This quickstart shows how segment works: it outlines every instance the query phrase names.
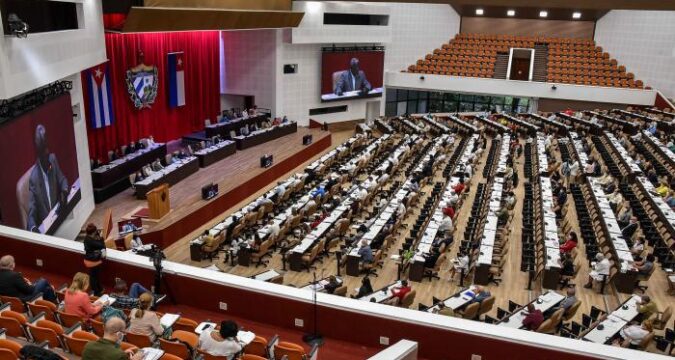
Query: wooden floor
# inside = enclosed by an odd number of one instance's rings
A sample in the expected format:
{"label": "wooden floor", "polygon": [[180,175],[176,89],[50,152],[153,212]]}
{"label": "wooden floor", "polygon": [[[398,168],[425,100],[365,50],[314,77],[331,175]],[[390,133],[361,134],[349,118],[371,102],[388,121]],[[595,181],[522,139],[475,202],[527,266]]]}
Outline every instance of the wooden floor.
{"label": "wooden floor", "polygon": [[[497,307],[508,308],[508,300],[523,304],[538,296],[542,291],[541,286],[535,285],[532,290],[527,290],[528,280],[527,274],[520,271],[522,214],[522,209],[524,193],[523,156],[515,160],[515,168],[519,173],[521,181],[514,190],[517,200],[510,236],[508,257],[502,276],[503,282],[499,285],[486,286],[497,299],[492,312],[487,314],[495,318]],[[259,267],[230,266],[219,259],[212,261],[192,262],[189,258],[188,241],[202,231],[272,187],[271,183],[270,185],[215,219],[205,220],[205,227],[176,243],[165,251],[167,257],[171,260],[202,267],[215,265],[223,271],[242,276],[250,276],[268,269],[275,269],[281,272],[282,266],[281,255],[275,252],[268,265]],[[582,305],[574,320],[581,323],[581,313],[590,313],[591,305],[610,312],[630,296],[623,294],[619,294],[612,290],[604,295],[582,287],[588,277],[589,267],[585,254],[583,242],[579,242],[580,254],[578,258],[581,267],[576,279],[572,281],[576,286],[578,300],[582,300]],[[458,283],[449,279],[448,271],[450,264],[446,262],[441,271],[441,279],[411,284],[417,293],[412,308],[417,308],[419,302],[428,305],[432,303],[432,297],[444,298],[456,292],[459,287]],[[659,263],[648,284],[649,288],[646,292],[656,303],[660,309],[673,304],[673,297],[666,293],[668,286],[666,276]],[[465,200],[456,220],[456,240],[448,251],[448,258],[456,257],[459,246],[459,234],[463,234],[474,197],[473,190]],[[382,269],[378,271],[378,277],[370,279],[375,290],[396,281],[397,267],[395,262],[387,258]],[[284,284],[301,288],[312,280],[312,273],[306,271],[300,272],[287,271],[284,275]],[[336,258],[332,256],[317,264],[317,277],[336,274]],[[480,182],[486,181],[481,174],[489,151],[484,151],[471,181],[472,189]],[[349,295],[360,285],[361,277],[343,276],[344,280],[349,289]],[[577,219],[571,194],[567,200],[568,214],[573,220],[574,228],[578,231]],[[351,132],[333,133],[333,148],[353,134]],[[388,255],[396,254],[408,232],[404,231],[396,240]],[[413,223],[419,213],[419,209],[411,209],[404,220],[409,224]],[[437,170],[431,183],[438,181],[445,183],[441,170]],[[420,191],[429,193],[432,185],[428,185]],[[658,352],[652,344],[649,351]],[[663,335],[663,331],[656,330],[656,335]],[[560,156],[558,151],[554,151],[556,158]],[[288,174],[301,170],[302,166]],[[419,203],[425,202],[423,197]]]}
{"label": "wooden floor", "polygon": [[[210,182],[217,182],[220,194],[225,194],[245,180],[252,178],[265,171],[260,165],[259,159],[264,154],[272,154],[276,164],[294,155],[301,149],[302,137],[308,134],[313,134],[314,141],[330,135],[329,133],[303,127],[298,127],[298,132],[259,145],[245,150],[239,150],[234,154],[224,159],[198,171],[170,188],[171,212],[158,222],[144,220],[144,231],[154,231],[170,224],[201,207],[207,202],[201,198],[201,187]],[[102,227],[107,209],[112,209],[114,222],[129,216],[147,205],[147,200],[137,200],[133,195],[132,188],[127,190],[97,205],[87,221]],[[276,179],[268,179],[271,184]],[[118,229],[114,229],[112,234],[116,234]]]}

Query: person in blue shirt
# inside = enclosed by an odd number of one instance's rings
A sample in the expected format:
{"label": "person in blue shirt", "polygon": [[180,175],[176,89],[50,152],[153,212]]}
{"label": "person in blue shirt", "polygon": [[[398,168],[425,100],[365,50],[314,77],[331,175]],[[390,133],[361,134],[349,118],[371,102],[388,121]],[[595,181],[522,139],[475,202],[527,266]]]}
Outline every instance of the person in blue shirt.
{"label": "person in blue shirt", "polygon": [[320,186],[312,193],[313,197],[323,197],[326,193],[325,188],[322,186]]}
{"label": "person in blue shirt", "polygon": [[372,263],[373,259],[373,255],[372,250],[368,243],[369,242],[365,239],[361,241],[361,246],[358,251],[358,255],[361,257],[361,261],[364,263]]}
{"label": "person in blue shirt", "polygon": [[491,295],[490,291],[481,286],[476,286],[475,291],[475,295],[473,299],[466,304],[468,305],[474,303],[480,303],[484,300],[491,296]]}

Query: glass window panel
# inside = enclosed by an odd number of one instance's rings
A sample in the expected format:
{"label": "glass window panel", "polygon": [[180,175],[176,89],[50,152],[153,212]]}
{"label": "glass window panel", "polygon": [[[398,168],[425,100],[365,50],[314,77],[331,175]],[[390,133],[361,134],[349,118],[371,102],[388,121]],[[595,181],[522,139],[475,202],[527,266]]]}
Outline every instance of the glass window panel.
{"label": "glass window panel", "polygon": [[475,103],[474,110],[475,111],[485,111],[489,109],[489,104],[485,103]]}
{"label": "glass window panel", "polygon": [[396,98],[397,90],[395,89],[388,88],[386,89],[385,100],[388,102],[396,101]]}
{"label": "glass window panel", "polygon": [[448,101],[457,101],[459,97],[458,94],[452,93],[445,93],[445,100]]}
{"label": "glass window panel", "polygon": [[508,106],[509,105],[511,105],[513,101],[513,99],[514,98],[506,96],[508,97],[504,97],[504,104]]}
{"label": "glass window panel", "polygon": [[503,105],[504,101],[504,97],[492,97],[491,99],[491,103],[494,104],[496,104]]}
{"label": "glass window panel", "polygon": [[402,115],[406,113],[406,109],[407,103],[406,101],[399,101],[401,102],[397,102],[397,106],[396,115],[398,116]]}
{"label": "glass window panel", "polygon": [[407,90],[403,90],[399,89],[397,92],[397,96],[396,100],[399,101],[403,101],[407,100],[407,96],[408,91]]}
{"label": "glass window panel", "polygon": [[390,117],[392,117],[397,115],[396,111],[397,107],[397,103],[395,102],[387,102],[385,106],[385,116]]}
{"label": "glass window panel", "polygon": [[443,106],[443,101],[441,100],[431,99],[428,104],[429,104],[428,108],[428,112],[435,113],[439,112],[443,112],[442,108]]}
{"label": "glass window panel", "polygon": [[479,95],[475,96],[475,102],[485,103],[489,103],[490,101],[490,97],[488,96],[483,96]]}
{"label": "glass window panel", "polygon": [[420,92],[411,90],[409,90],[408,93],[408,99],[406,100],[414,100],[418,99],[419,95]]}
{"label": "glass window panel", "polygon": [[443,104],[443,108],[442,112],[447,112],[452,113],[457,112],[457,103],[454,101],[445,101]]}
{"label": "glass window panel", "polygon": [[462,102],[470,102],[474,101],[474,95],[466,94],[462,94],[460,98]]}
{"label": "glass window panel", "polygon": [[417,113],[417,100],[408,100],[407,105],[407,113],[410,114]]}
{"label": "glass window panel", "polygon": [[427,100],[425,99],[422,99],[418,100],[418,113],[425,113],[429,112],[427,108]]}
{"label": "glass window panel", "polygon": [[443,99],[443,93],[441,92],[431,92],[430,95],[430,99],[437,100]]}
{"label": "glass window panel", "polygon": [[461,102],[459,107],[459,111],[462,112],[470,112],[474,111],[474,104],[471,102]]}

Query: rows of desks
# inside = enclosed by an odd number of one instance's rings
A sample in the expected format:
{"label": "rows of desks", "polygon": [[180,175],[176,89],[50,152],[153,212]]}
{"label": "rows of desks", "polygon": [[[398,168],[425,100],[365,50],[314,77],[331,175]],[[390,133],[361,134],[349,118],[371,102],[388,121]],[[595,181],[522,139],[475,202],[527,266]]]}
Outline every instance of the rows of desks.
{"label": "rows of desks", "polygon": [[609,122],[622,127],[622,131],[631,135],[635,135],[638,131],[638,126],[633,122],[631,122],[620,119],[615,118],[615,117],[603,114],[593,111],[587,111],[586,114],[589,114],[598,118],[601,118]]}
{"label": "rows of desks", "polygon": [[114,160],[91,171],[92,179],[94,190],[95,201],[99,203],[109,198],[126,189],[130,186],[129,175],[138,171],[146,165],[151,163],[157,159],[164,159],[167,153],[167,149],[165,143],[151,145],[143,149],[138,150],[121,158]]}
{"label": "rows of desks", "polygon": [[[443,206],[449,202],[451,196],[454,192],[454,187],[459,183],[460,179],[456,176],[452,176],[447,183],[445,188],[423,233],[419,241],[416,246],[415,254],[409,272],[409,279],[413,281],[421,281],[424,273],[425,256],[430,253],[433,244],[438,234],[439,229],[444,217],[443,210]],[[466,164],[471,153],[474,145],[478,138],[478,134],[474,134],[469,140],[455,166],[459,164]]]}
{"label": "rows of desks", "polygon": [[205,134],[207,138],[211,138],[215,136],[220,136],[224,138],[230,137],[230,132],[233,131],[237,134],[239,134],[240,129],[245,126],[248,126],[252,124],[258,124],[268,119],[266,115],[259,115],[246,118],[241,118],[233,119],[228,121],[215,124],[207,125],[205,128]]}
{"label": "rows of desks", "polygon": [[614,280],[614,284],[618,291],[624,293],[632,293],[634,289],[634,285],[637,278],[637,273],[634,269],[633,264],[634,261],[629,248],[622,234],[614,213],[610,206],[608,199],[597,179],[588,177],[587,179],[591,187],[591,198],[602,215],[600,219],[602,226],[612,245],[619,270]]}
{"label": "rows of desks", "polygon": [[532,304],[535,309],[539,310],[543,313],[557,306],[564,298],[564,296],[554,291],[549,290],[510,315],[502,319],[497,325],[517,329],[522,329],[523,325],[522,323],[528,314],[527,305]]}
{"label": "rows of desks", "polygon": [[207,167],[214,163],[219,161],[229,156],[234,154],[236,151],[236,146],[234,141],[229,140],[225,140],[212,145],[206,148],[197,151],[193,154],[199,159],[199,164],[201,168]]}
{"label": "rows of desks", "polygon": [[421,116],[422,121],[424,121],[441,132],[441,133],[446,134],[451,132],[450,128],[449,128],[444,124],[437,121],[430,115],[423,115],[425,116]]}
{"label": "rows of desks", "polygon": [[237,150],[242,150],[291,134],[297,132],[297,122],[289,122],[291,123],[282,124],[270,127],[271,128],[262,129],[255,131],[246,136],[242,135],[238,135],[233,138],[236,143]]}
{"label": "rows of desks", "polygon": [[608,343],[620,330],[634,319],[638,314],[638,302],[641,296],[633,295],[632,296],[606,317],[607,318],[599,323],[585,334],[582,339],[586,341],[602,344]]}
{"label": "rows of desks", "polygon": [[155,172],[144,179],[135,183],[136,195],[137,199],[145,199],[147,192],[160,185],[166,183],[170,185],[176,184],[182,180],[195,173],[199,170],[199,162],[197,158],[193,156],[179,161],[179,162],[168,165],[163,169]]}
{"label": "rows of desks", "polygon": [[478,128],[472,124],[469,123],[463,120],[456,116],[450,114],[446,116],[451,122],[456,124],[460,126],[462,128],[469,131],[470,133],[474,133],[478,132]]}
{"label": "rows of desks", "polygon": [[592,134],[597,135],[602,132],[602,125],[584,119],[578,118],[574,116],[568,115],[562,112],[556,114],[557,116],[567,120],[571,123],[578,125],[585,128]]}
{"label": "rows of desks", "polygon": [[531,119],[534,119],[540,123],[545,125],[549,125],[555,127],[559,130],[566,134],[573,129],[572,127],[556,120],[545,117],[537,114],[523,113],[522,116],[527,116]]}
{"label": "rows of desks", "polygon": [[629,155],[627,150],[623,147],[617,138],[610,132],[606,131],[605,134],[607,138],[610,145],[618,156],[622,164],[627,170],[630,179],[637,175],[642,173],[642,171],[633,158]]}
{"label": "rows of desks", "polygon": [[670,169],[675,169],[675,153],[669,149],[666,145],[662,144],[657,138],[647,131],[642,131],[642,138],[654,148],[655,148],[658,153],[666,160],[668,165]]}

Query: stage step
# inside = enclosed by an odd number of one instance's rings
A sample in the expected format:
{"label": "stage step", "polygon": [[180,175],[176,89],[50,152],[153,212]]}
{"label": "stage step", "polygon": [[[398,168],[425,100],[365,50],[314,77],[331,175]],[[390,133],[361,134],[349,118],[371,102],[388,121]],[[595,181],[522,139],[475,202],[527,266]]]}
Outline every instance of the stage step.
{"label": "stage step", "polygon": [[535,44],[535,55],[533,67],[533,81],[543,82],[547,82],[548,53],[548,48],[546,44]]}
{"label": "stage step", "polygon": [[493,78],[498,79],[506,79],[508,65],[509,57],[509,53],[497,53],[497,59],[495,63],[494,73]]}

